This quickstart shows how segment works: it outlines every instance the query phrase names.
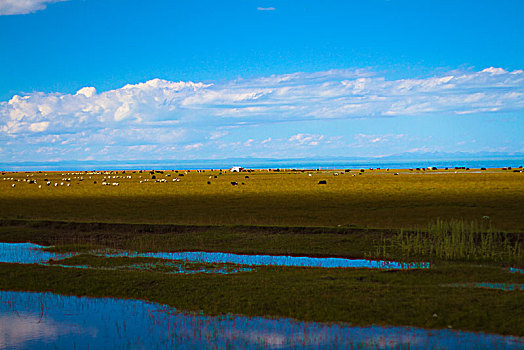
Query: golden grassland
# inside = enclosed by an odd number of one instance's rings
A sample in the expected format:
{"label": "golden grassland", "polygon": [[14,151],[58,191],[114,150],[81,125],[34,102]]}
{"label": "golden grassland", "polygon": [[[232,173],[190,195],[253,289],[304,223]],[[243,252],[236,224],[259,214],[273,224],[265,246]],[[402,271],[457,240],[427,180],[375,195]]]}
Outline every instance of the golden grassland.
{"label": "golden grassland", "polygon": [[[488,220],[493,227],[503,230],[524,231],[524,173],[492,168],[486,171],[462,170],[413,171],[407,170],[366,170],[360,176],[360,171],[272,171],[260,170],[238,173],[214,171],[168,171],[151,173],[150,171],[76,172],[4,172],[0,178],[0,219],[56,220],[87,222],[152,223],[163,224],[208,225],[348,226],[383,228],[408,228],[421,227],[436,219]],[[327,180],[327,185],[318,185],[319,180]],[[230,182],[239,182],[236,187]],[[102,185],[104,181],[111,185]],[[163,179],[167,182],[156,182]]]}

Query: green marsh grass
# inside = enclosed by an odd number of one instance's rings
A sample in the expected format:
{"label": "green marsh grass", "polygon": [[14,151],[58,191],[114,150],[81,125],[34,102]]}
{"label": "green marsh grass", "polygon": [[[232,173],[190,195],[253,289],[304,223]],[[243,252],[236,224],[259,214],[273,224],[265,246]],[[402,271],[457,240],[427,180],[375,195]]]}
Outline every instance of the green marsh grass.
{"label": "green marsh grass", "polygon": [[479,221],[451,220],[444,220],[438,219],[428,224],[426,230],[407,231],[403,230],[389,239],[382,237],[376,249],[376,256],[383,258],[390,256],[393,252],[407,260],[416,259],[423,259],[455,261],[479,261],[502,262],[513,264],[522,264],[524,260],[524,251],[522,247],[523,241],[519,234],[512,234],[492,229],[488,220]]}

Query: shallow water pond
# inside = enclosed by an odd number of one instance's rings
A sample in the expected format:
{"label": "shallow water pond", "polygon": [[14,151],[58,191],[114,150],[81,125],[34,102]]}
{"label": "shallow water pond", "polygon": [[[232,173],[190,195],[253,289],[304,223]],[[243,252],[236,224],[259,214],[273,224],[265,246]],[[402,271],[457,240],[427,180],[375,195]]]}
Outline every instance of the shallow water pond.
{"label": "shallow water pond", "polygon": [[[283,256],[259,255],[248,255],[214,252],[153,252],[143,253],[122,251],[105,253],[101,252],[97,254],[109,257],[141,257],[204,263],[215,263],[236,264],[252,266],[266,266],[270,265],[277,266],[302,267],[341,268],[360,268],[383,269],[418,269],[429,268],[430,264],[426,262],[414,263],[408,263],[389,261],[383,261],[360,259],[332,258],[299,257]],[[58,254],[40,250],[45,247],[29,243],[0,243],[0,262],[19,263],[44,263],[51,259],[58,260],[65,257],[74,255]]]}
{"label": "shallow water pond", "polygon": [[475,288],[479,288],[499,290],[506,291],[524,291],[524,284],[508,283],[486,282],[478,282],[476,283],[457,283],[446,285],[447,286],[452,287]]}
{"label": "shallow water pond", "polygon": [[515,349],[524,347],[524,338],[448,330],[428,330],[410,327],[354,327],[347,325],[296,321],[291,319],[274,319],[228,315],[218,317],[181,313],[170,307],[142,301],[64,296],[48,293],[39,293],[0,291],[0,348],[35,349],[85,349],[89,348],[104,349],[126,348],[141,349],[159,348],[172,349],[232,348],[247,349],[305,349],[328,348],[332,349],[365,348],[385,349],[394,348],[426,349],[441,348],[482,348]]}
{"label": "shallow water pond", "polygon": [[73,253],[55,253],[42,250],[46,247],[31,243],[4,243],[0,242],[0,262],[5,263],[18,263],[22,264],[45,263],[51,259],[55,260],[59,260],[73,255]]}

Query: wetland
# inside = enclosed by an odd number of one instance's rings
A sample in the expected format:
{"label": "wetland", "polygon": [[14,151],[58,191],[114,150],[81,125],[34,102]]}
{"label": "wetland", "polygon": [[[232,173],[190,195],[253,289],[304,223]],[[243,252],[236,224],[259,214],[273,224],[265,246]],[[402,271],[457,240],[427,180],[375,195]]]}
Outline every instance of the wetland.
{"label": "wetland", "polygon": [[[524,333],[524,273],[524,177],[522,173],[491,168],[489,172],[460,170],[410,171],[365,170],[343,171],[254,171],[238,173],[223,171],[4,172],[0,184],[0,278],[3,317],[17,318],[23,324],[24,300],[41,300],[30,305],[53,305],[58,299],[66,309],[95,301],[100,305],[134,303],[132,308],[162,309],[154,314],[175,324],[197,325],[193,328],[177,327],[162,344],[213,344],[253,348],[320,347],[326,343],[336,347],[415,348],[459,347],[458,343],[474,347],[522,348]],[[50,310],[45,322],[68,322],[69,335],[61,334],[62,348],[82,339],[74,329],[86,316],[64,321],[67,310],[41,306],[39,310],[25,310],[30,325],[43,309]],[[56,344],[56,336],[33,336],[19,344]],[[151,344],[152,340],[136,331],[136,344]],[[109,323],[117,325],[131,317],[124,312]],[[259,330],[259,334],[248,338],[239,335]],[[89,329],[108,328],[95,322]],[[115,347],[131,340],[125,335]],[[214,337],[202,336],[204,329]],[[5,340],[10,331],[4,327]],[[117,309],[131,306],[107,306]],[[199,334],[193,339],[186,334]]]}

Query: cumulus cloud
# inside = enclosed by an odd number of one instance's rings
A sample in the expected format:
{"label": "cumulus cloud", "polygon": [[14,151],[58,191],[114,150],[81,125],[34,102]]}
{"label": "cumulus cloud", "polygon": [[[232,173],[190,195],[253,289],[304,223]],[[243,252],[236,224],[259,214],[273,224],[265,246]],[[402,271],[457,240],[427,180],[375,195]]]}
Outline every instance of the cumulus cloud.
{"label": "cumulus cloud", "polygon": [[276,9],[273,7],[257,7],[257,10],[260,11],[273,11]]}
{"label": "cumulus cloud", "polygon": [[45,9],[48,4],[65,1],[69,0],[0,0],[0,15],[13,15],[33,13],[34,12]]}
{"label": "cumulus cloud", "polygon": [[[15,154],[17,149],[29,144],[35,147],[50,147],[58,154],[76,149],[81,150],[88,148],[102,152],[104,146],[109,154],[123,151],[118,147],[152,145],[166,153],[171,149],[200,150],[202,146],[192,147],[226,137],[229,130],[273,123],[360,118],[370,119],[403,116],[445,115],[459,118],[477,113],[497,113],[524,110],[524,70],[508,71],[501,68],[490,67],[480,71],[455,71],[425,78],[389,80],[377,73],[360,70],[335,70],[320,72],[277,75],[253,79],[239,79],[218,84],[207,84],[196,82],[176,82],[158,79],[136,84],[129,84],[114,90],[99,92],[93,87],[84,87],[72,94],[38,92],[14,96],[8,101],[0,102],[0,137]],[[295,145],[314,146],[327,141],[318,135],[297,134],[286,140]],[[384,139],[361,139],[369,143],[382,143]]]}

